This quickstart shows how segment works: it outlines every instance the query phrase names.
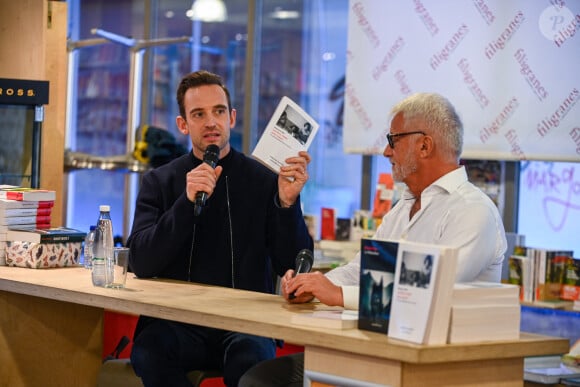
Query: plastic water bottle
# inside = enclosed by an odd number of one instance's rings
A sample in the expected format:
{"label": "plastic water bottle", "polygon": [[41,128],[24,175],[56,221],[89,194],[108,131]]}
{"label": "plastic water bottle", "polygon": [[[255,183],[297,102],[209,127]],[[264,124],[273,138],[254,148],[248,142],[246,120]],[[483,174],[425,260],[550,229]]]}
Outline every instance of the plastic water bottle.
{"label": "plastic water bottle", "polygon": [[110,215],[110,206],[106,205],[101,205],[99,208],[100,212],[94,234],[92,268],[92,281],[94,286],[105,286],[106,282],[108,262],[113,259],[113,248],[114,246],[112,221]]}
{"label": "plastic water bottle", "polygon": [[91,225],[89,231],[86,236],[84,242],[84,248],[83,253],[84,255],[83,266],[88,269],[92,269],[93,249],[94,238],[96,226]]}

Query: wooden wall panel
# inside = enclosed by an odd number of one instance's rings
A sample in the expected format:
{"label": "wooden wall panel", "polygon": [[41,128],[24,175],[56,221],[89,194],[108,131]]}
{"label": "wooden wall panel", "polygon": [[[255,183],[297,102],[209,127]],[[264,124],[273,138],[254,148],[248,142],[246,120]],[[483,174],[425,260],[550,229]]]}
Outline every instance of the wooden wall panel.
{"label": "wooden wall panel", "polygon": [[66,47],[67,31],[67,3],[62,1],[32,0],[0,0],[1,17],[0,30],[0,77],[5,78],[47,80],[50,84],[49,104],[44,107],[44,119],[42,127],[42,142],[40,172],[40,187],[57,191],[57,198],[52,214],[52,226],[63,226],[64,149],[67,69],[67,51]]}

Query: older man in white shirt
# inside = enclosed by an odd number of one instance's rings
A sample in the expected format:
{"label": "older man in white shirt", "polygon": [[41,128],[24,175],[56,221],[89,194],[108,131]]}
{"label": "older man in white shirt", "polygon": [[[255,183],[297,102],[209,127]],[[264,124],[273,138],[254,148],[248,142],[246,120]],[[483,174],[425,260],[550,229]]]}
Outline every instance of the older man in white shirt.
{"label": "older man in white shirt", "polygon": [[[374,237],[379,239],[402,240],[459,247],[456,282],[480,280],[500,282],[502,262],[507,246],[504,227],[497,207],[486,194],[468,181],[466,170],[459,163],[463,142],[463,126],[454,108],[447,99],[437,94],[420,93],[412,95],[393,107],[390,132],[387,136],[388,143],[382,154],[390,160],[394,180],[404,182],[407,188],[403,196],[384,217]],[[348,309],[358,309],[360,269],[360,252],[350,263],[332,270],[325,275],[317,272],[293,276],[293,270],[289,270],[281,280],[282,295],[291,303],[309,302],[315,297],[324,304],[343,306]],[[263,362],[248,371],[240,381],[240,387],[275,386],[302,386],[303,372],[303,356],[294,355]],[[296,295],[291,301],[287,296],[292,293]]]}

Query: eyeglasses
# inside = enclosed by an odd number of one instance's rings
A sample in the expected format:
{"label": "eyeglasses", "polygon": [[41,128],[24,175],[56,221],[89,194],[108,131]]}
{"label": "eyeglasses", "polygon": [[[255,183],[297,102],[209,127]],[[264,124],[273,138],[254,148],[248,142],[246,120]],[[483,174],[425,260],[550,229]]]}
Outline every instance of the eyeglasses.
{"label": "eyeglasses", "polygon": [[406,136],[406,135],[419,134],[426,135],[426,133],[422,131],[415,131],[411,132],[399,133],[395,134],[387,133],[386,136],[388,143],[392,150],[393,148],[394,150],[394,143],[393,139],[397,137]]}

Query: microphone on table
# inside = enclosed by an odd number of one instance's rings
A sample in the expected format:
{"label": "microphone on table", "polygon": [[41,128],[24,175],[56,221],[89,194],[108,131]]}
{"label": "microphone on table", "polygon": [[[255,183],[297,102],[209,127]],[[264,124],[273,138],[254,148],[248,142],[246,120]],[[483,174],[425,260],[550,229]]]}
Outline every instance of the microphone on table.
{"label": "microphone on table", "polygon": [[[219,160],[219,147],[214,144],[210,144],[206,149],[204,154],[203,161],[215,169],[216,166]],[[205,205],[208,195],[206,192],[201,191],[196,193],[194,214],[197,216],[200,214],[202,209]]]}
{"label": "microphone on table", "polygon": [[[306,273],[310,272],[313,265],[313,252],[307,249],[302,249],[297,255],[295,262],[295,266],[296,268],[294,272],[294,277],[300,273]],[[295,295],[294,292],[289,295],[289,299],[294,299]]]}

